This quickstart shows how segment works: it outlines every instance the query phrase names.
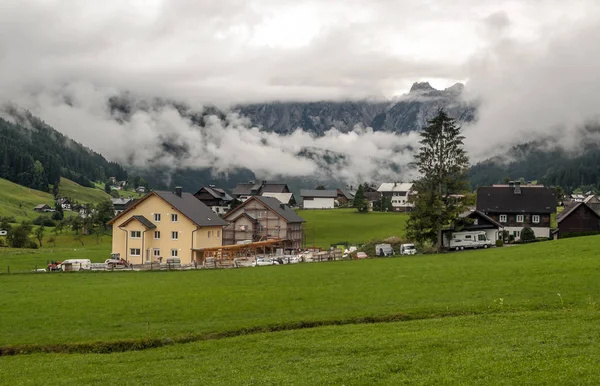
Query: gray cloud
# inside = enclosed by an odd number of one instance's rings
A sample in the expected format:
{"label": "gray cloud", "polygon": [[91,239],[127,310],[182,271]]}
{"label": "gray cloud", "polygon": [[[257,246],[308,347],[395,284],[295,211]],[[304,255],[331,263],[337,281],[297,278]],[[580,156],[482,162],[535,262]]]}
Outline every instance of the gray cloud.
{"label": "gray cloud", "polygon": [[[511,145],[547,135],[563,137],[568,145],[576,148],[578,127],[598,115],[593,93],[598,89],[599,36],[596,3],[586,0],[568,3],[557,0],[522,2],[487,0],[432,1],[348,0],[341,1],[241,0],[203,1],[181,0],[108,0],[99,4],[75,0],[51,1],[22,0],[1,5],[0,20],[0,102],[13,102],[30,110],[67,135],[114,160],[142,165],[150,163],[214,169],[223,172],[242,166],[264,175],[309,175],[335,173],[347,180],[401,177],[392,166],[404,165],[412,160],[405,147],[416,144],[417,135],[399,136],[362,129],[345,134],[333,130],[320,139],[298,130],[289,138],[257,131],[242,118],[230,113],[225,121],[213,119],[201,130],[168,106],[135,111],[130,121],[116,122],[105,101],[128,90],[139,99],[161,97],[185,102],[199,111],[206,102],[225,107],[233,103],[279,100],[357,99],[371,96],[390,97],[418,80],[438,79],[448,84],[465,79],[470,96],[482,100],[479,122],[466,128],[468,150],[475,161]],[[161,151],[160,144],[164,137],[190,148],[189,155],[176,161]],[[329,171],[323,160],[330,150],[342,157]],[[301,150],[311,149],[312,159],[294,157]]]}

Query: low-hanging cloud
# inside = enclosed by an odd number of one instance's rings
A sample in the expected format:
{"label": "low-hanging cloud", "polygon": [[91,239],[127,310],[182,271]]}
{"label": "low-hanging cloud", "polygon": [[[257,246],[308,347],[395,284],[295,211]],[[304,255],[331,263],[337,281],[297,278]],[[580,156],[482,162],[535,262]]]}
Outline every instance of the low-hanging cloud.
{"label": "low-hanging cloud", "polygon": [[[106,0],[101,7],[76,0],[52,1],[25,0],[4,5],[0,20],[0,103],[9,102],[27,109],[67,135],[113,160],[139,167],[151,165],[171,167],[210,168],[217,174],[243,167],[263,176],[335,176],[348,182],[410,178],[411,149],[418,144],[418,134],[396,135],[359,127],[345,134],[334,128],[320,138],[298,129],[285,136],[261,131],[243,117],[229,111],[224,118],[208,117],[200,127],[169,104],[133,109],[127,119],[117,119],[106,101],[127,91],[144,101],[157,97],[185,103],[200,114],[206,104],[216,104],[227,112],[230,104],[276,100],[354,100],[366,97],[388,98],[417,80],[466,80],[466,98],[479,100],[478,120],[464,127],[467,148],[474,162],[505,151],[506,147],[544,137],[559,138],[561,146],[575,148],[589,137],[580,128],[598,117],[594,94],[599,88],[600,42],[598,5],[589,0],[567,3],[557,0],[544,0],[530,5],[498,0],[483,0],[390,2],[386,0],[316,1],[267,0],[253,1],[130,1]],[[183,150],[176,156],[163,148],[166,142]],[[53,28],[42,28],[44,20],[53,20]],[[293,30],[299,25],[303,33]]]}

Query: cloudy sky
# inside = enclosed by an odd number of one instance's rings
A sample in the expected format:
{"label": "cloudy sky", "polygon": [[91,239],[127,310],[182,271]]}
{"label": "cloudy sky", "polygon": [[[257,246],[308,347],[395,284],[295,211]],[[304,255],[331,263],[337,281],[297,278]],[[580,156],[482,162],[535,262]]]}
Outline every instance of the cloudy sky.
{"label": "cloudy sky", "polygon": [[[101,2],[74,0],[0,0],[0,102],[10,101],[33,111],[60,131],[120,162],[132,151],[105,138],[132,130],[146,139],[128,145],[151,154],[157,138],[164,131],[176,132],[206,152],[214,138],[189,131],[189,123],[172,116],[172,112],[162,111],[137,116],[134,123],[119,124],[111,120],[106,111],[106,98],[124,90],[142,97],[166,97],[186,101],[200,109],[204,103],[226,104],[272,100],[356,99],[366,97],[388,98],[405,93],[414,81],[427,81],[439,89],[459,81],[466,82],[469,96],[484,101],[477,125],[465,128],[469,150],[475,160],[491,152],[490,137],[506,146],[546,134],[575,133],[581,124],[597,117],[596,93],[600,86],[600,2],[591,0],[454,0],[313,0],[105,0]],[[283,155],[288,149],[280,149],[281,138],[256,138],[258,144],[273,143],[273,147],[263,150]],[[214,153],[195,166],[235,165]],[[236,118],[234,126],[222,121],[223,129],[242,130]],[[394,146],[410,142],[413,138],[393,137]],[[310,136],[305,139],[307,146],[323,146]],[[226,142],[231,133],[223,133],[223,146],[243,146]],[[71,104],[63,103],[67,94]]]}

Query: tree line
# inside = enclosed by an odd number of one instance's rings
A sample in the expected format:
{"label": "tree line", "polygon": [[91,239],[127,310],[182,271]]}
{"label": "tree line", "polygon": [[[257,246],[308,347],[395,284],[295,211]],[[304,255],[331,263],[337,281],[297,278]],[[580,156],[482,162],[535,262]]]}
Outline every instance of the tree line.
{"label": "tree line", "polygon": [[50,192],[50,185],[57,185],[61,176],[68,178],[84,186],[93,187],[92,181],[105,181],[109,177],[114,176],[120,180],[127,180],[127,173],[119,164],[107,161],[103,156],[71,140],[29,113],[13,113],[15,123],[0,118],[0,177],[24,186],[43,191]]}

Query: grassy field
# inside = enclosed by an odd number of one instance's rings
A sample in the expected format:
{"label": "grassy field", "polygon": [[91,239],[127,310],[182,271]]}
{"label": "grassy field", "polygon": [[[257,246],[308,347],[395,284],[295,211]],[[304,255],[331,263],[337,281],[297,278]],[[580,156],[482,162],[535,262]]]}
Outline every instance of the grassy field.
{"label": "grassy field", "polygon": [[96,187],[92,188],[84,187],[68,179],[61,177],[59,188],[59,195],[62,197],[68,197],[73,199],[82,204],[87,203],[96,204],[106,199],[110,199],[110,196],[102,189]]}
{"label": "grassy field", "polygon": [[32,189],[16,184],[4,179],[0,179],[0,216],[13,216],[19,221],[28,219],[31,220],[41,215],[32,209],[39,204],[47,204],[54,208],[54,200],[52,194]]}
{"label": "grassy field", "polygon": [[423,320],[398,323],[341,326],[253,335],[127,353],[75,355],[42,354],[0,358],[3,374],[1,382],[5,384],[157,384],[219,384],[302,385],[343,384],[350,385],[385,384],[483,384],[487,385],[504,384],[597,384],[600,374],[597,343],[599,339],[598,313],[559,310],[554,312],[522,312]]}
{"label": "grassy field", "polygon": [[392,236],[403,237],[405,224],[408,215],[400,213],[382,213],[378,212],[364,213],[359,213],[354,209],[336,209],[332,210],[299,210],[298,214],[307,221],[306,230],[306,244],[327,248],[333,243],[348,241],[352,244],[361,244],[374,239],[380,240]]}
{"label": "grassy field", "polygon": [[[0,281],[0,293],[19,295],[0,298],[0,344],[84,342],[88,341],[171,337],[230,330],[247,327],[310,321],[336,320],[377,315],[403,314],[413,317],[428,317],[438,315],[458,315],[503,310],[519,311],[571,307],[588,307],[600,299],[600,273],[597,269],[600,255],[600,237],[587,237],[490,250],[410,257],[239,269],[174,272],[77,273],[22,275],[4,275]],[[36,313],[21,312],[24,307]]]}

